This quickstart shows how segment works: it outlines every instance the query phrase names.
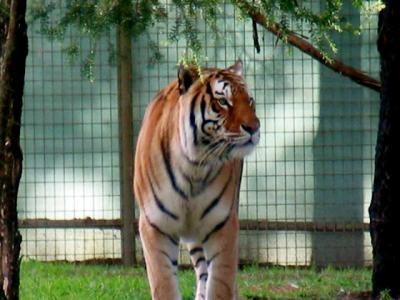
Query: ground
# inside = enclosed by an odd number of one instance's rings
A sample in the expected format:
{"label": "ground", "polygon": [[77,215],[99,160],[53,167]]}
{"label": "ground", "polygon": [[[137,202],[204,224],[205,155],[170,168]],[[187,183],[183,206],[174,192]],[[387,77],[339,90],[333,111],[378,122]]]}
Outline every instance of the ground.
{"label": "ground", "polygon": [[[24,260],[21,267],[21,300],[56,300],[70,299],[75,300],[89,300],[94,299],[99,300],[150,299],[149,289],[144,268],[130,268],[113,265],[90,265],[66,263],[47,263]],[[368,268],[352,269],[348,268],[344,269],[327,268],[320,270],[313,268],[301,268],[265,267],[249,266],[240,270],[238,281],[241,299],[264,300],[293,300],[297,299],[316,300],[365,300],[369,299],[370,282],[371,272]],[[179,280],[184,300],[193,299],[195,280],[193,272],[189,270],[179,270]]]}

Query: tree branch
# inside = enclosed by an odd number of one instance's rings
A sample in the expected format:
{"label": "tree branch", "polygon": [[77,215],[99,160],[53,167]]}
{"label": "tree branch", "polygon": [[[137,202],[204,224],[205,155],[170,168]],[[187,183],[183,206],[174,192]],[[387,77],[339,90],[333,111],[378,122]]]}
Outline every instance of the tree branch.
{"label": "tree branch", "polygon": [[258,54],[259,53],[260,53],[261,48],[260,46],[258,34],[257,25],[256,21],[253,19],[252,23],[253,29],[253,38],[254,46]]}
{"label": "tree branch", "polygon": [[264,15],[249,8],[244,8],[247,9],[247,13],[253,21],[262,26],[267,30],[281,39],[284,37],[287,42],[318,61],[327,67],[336,72],[363,86],[367,87],[378,92],[381,90],[381,82],[373,78],[360,70],[345,64],[339,60],[336,59],[326,60],[320,50],[304,39],[300,37],[293,32],[284,32],[279,24],[269,21]]}

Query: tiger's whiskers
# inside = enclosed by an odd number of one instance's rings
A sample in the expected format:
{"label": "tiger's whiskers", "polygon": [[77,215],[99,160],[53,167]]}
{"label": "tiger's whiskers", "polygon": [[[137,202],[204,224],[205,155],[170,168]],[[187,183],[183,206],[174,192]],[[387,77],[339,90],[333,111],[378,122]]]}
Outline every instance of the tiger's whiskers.
{"label": "tiger's whiskers", "polygon": [[223,143],[222,144],[220,143],[224,140],[222,139],[218,139],[218,140],[208,146],[200,159],[199,166],[204,165],[204,164],[208,159],[210,157],[220,148]]}

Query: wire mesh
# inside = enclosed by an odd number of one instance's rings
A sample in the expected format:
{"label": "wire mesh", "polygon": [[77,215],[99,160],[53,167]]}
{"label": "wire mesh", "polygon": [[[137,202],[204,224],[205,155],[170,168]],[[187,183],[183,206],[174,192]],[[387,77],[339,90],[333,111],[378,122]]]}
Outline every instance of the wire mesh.
{"label": "wire mesh", "polygon": [[[96,46],[95,81],[91,82],[81,75],[81,57],[71,64],[62,43],[55,40],[51,41],[39,33],[39,24],[30,24],[29,31],[30,50],[27,60],[22,131],[21,136],[24,153],[24,169],[20,187],[18,208],[20,220],[31,220],[118,219],[120,214],[117,93],[116,67],[109,63],[110,49],[109,45],[115,38],[112,32],[98,41]],[[43,228],[22,228],[23,239],[22,252],[24,256],[48,260],[61,259],[69,259],[76,260],[96,258],[120,257],[119,230]],[[77,42],[84,55],[88,54],[92,46],[91,41],[70,30],[67,34],[67,41],[72,40]],[[61,1],[57,4],[61,10]]]}
{"label": "wire mesh", "polygon": [[[246,160],[240,195],[240,257],[243,262],[291,265],[358,265],[371,263],[371,251],[369,235],[366,231],[373,176],[373,163],[379,103],[377,93],[361,87],[326,68],[299,50],[277,43],[275,36],[258,27],[262,52],[257,53],[253,45],[253,28],[251,22],[244,22],[230,4],[225,4],[217,23],[220,33],[216,36],[199,17],[197,24],[205,53],[207,66],[227,67],[240,57],[244,62],[246,79],[256,101],[261,124],[261,141],[256,151]],[[28,59],[23,128],[23,141],[25,153],[25,166],[19,204],[20,218],[72,219],[76,218],[119,219],[120,210],[116,67],[108,63],[109,45],[116,38],[112,33],[99,44],[96,65],[99,74],[94,83],[85,82],[80,76],[79,63],[69,66],[59,44],[48,41],[31,28],[31,51]],[[177,62],[187,49],[186,41],[168,42],[168,35],[175,23],[170,21],[158,23],[146,33],[133,41],[133,126],[136,139],[147,104],[158,91],[176,77]],[[120,258],[120,233],[118,229],[42,229],[24,229],[24,255],[40,259],[69,259],[73,260],[109,257]],[[377,21],[375,16],[367,16],[345,6],[348,19],[365,27],[361,35],[340,34],[335,37],[339,50],[340,59],[377,77],[379,70],[378,56],[375,47]],[[154,44],[161,45],[162,60],[154,62]],[[176,7],[167,1],[166,8],[169,16],[177,16]],[[90,46],[89,41],[71,32],[86,47]],[[141,257],[140,243],[136,243],[138,257]],[[180,262],[188,262],[184,250]]]}

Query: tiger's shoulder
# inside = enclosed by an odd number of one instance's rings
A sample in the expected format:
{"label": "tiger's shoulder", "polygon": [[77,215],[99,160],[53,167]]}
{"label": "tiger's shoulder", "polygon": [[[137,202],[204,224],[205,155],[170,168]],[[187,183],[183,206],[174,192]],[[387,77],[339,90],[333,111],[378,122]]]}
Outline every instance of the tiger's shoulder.
{"label": "tiger's shoulder", "polygon": [[143,123],[145,123],[145,120],[152,119],[154,120],[148,120],[151,122],[159,121],[163,113],[168,115],[168,110],[173,109],[177,104],[180,94],[179,96],[178,80],[173,80],[175,81],[170,82],[167,86],[160,90],[150,103],[147,108],[143,119]]}

